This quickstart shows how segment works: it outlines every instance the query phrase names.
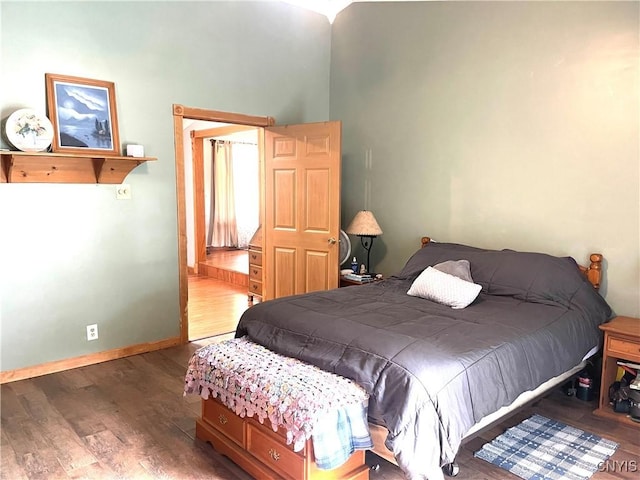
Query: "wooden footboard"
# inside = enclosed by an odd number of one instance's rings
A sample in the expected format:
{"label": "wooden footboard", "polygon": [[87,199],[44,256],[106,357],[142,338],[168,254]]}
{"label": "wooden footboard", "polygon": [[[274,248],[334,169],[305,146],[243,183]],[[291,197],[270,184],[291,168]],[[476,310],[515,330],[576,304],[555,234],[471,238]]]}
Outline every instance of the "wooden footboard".
{"label": "wooden footboard", "polygon": [[268,420],[261,424],[252,418],[242,418],[238,416],[217,400],[210,398],[202,401],[202,415],[196,422],[196,437],[211,444],[220,453],[228,457],[244,470],[257,479],[318,480],[369,480],[369,469],[365,463],[365,451],[357,450],[344,464],[334,470],[322,470],[317,468],[313,454],[313,446],[311,440],[307,441],[302,451],[294,452],[291,445],[286,445],[286,438],[283,431],[274,432]]}

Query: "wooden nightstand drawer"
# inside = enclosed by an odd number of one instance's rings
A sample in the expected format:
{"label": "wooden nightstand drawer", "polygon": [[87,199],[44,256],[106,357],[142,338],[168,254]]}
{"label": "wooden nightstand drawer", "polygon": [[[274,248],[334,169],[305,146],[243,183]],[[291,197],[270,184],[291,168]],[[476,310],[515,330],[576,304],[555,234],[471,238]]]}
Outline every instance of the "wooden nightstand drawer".
{"label": "wooden nightstand drawer", "polygon": [[249,277],[251,280],[262,281],[262,267],[260,266],[250,264],[249,267]]}
{"label": "wooden nightstand drawer", "polygon": [[247,426],[247,450],[264,464],[268,466],[285,478],[293,480],[301,479],[305,477],[304,466],[304,450],[298,453],[294,452],[286,443],[284,437],[275,433],[271,434],[264,431],[267,427],[254,425],[250,422]]}
{"label": "wooden nightstand drawer", "polygon": [[637,360],[640,356],[640,343],[635,342],[611,336],[607,336],[608,341],[607,346],[608,352],[611,354],[618,354],[622,357],[629,357],[633,360]]}
{"label": "wooden nightstand drawer", "polygon": [[217,430],[223,433],[228,437],[243,447],[245,446],[244,429],[244,424],[243,419],[237,416],[226,407],[214,399],[209,399],[203,403],[203,419]]}
{"label": "wooden nightstand drawer", "polygon": [[249,252],[249,263],[255,265],[261,266],[262,264],[262,252],[260,251],[250,249]]}
{"label": "wooden nightstand drawer", "polygon": [[256,281],[252,279],[249,280],[249,284],[248,291],[249,289],[249,294],[254,295],[262,296],[262,284],[260,281]]}

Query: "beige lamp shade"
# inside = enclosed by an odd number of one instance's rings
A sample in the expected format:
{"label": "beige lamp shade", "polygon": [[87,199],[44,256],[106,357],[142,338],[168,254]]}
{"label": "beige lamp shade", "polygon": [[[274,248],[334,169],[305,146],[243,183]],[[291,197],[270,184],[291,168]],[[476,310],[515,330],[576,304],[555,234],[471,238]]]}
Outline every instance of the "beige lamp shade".
{"label": "beige lamp shade", "polygon": [[374,237],[382,234],[383,233],[372,212],[367,210],[363,210],[358,212],[345,231],[348,234],[360,236],[369,236]]}

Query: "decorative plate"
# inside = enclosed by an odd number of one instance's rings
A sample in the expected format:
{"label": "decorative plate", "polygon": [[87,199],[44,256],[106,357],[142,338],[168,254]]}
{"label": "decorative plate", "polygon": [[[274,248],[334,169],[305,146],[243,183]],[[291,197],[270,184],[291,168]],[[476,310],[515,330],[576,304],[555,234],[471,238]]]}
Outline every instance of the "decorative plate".
{"label": "decorative plate", "polygon": [[347,234],[342,230],[340,230],[339,237],[339,265],[343,264],[350,258],[351,250],[351,243],[349,238]]}
{"label": "decorative plate", "polygon": [[6,120],[5,131],[7,138],[17,149],[27,152],[35,152],[47,150],[51,144],[53,139],[53,126],[47,117],[38,113],[34,110],[26,108],[15,111]]}

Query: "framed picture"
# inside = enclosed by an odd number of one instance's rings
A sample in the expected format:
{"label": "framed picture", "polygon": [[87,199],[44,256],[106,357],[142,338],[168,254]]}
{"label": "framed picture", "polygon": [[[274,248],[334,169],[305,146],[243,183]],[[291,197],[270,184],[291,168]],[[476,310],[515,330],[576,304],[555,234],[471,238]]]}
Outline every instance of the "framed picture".
{"label": "framed picture", "polygon": [[110,155],[119,156],[120,152],[114,83],[110,82],[55,74],[45,73],[48,112],[54,131],[54,138],[52,144],[52,151],[58,153],[76,153]]}

